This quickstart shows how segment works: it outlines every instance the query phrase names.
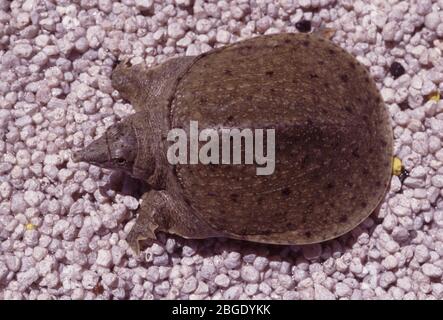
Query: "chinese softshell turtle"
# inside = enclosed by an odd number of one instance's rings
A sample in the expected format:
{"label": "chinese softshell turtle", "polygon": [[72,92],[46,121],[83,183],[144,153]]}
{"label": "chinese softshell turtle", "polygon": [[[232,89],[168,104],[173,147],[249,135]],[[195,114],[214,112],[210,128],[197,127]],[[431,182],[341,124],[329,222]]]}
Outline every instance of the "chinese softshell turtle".
{"label": "chinese softshell turtle", "polygon": [[[193,57],[188,56],[171,59],[158,66],[149,68],[141,64],[132,66],[127,62],[120,63],[112,73],[112,82],[123,98],[130,101],[137,112],[109,128],[105,134],[73,157],[78,161],[86,161],[102,167],[124,170],[134,176],[147,182],[151,189],[143,195],[136,223],[127,238],[131,246],[137,250],[141,239],[154,239],[158,230],[190,238],[225,237],[274,244],[307,244],[321,242],[341,235],[352,229],[370,215],[383,198],[391,177],[392,134],[389,116],[375,84],[365,67],[350,54],[330,41],[314,34],[277,34],[257,37],[230,45]],[[199,128],[274,128],[276,151],[275,173],[268,175],[256,176],[256,165],[209,165],[169,164],[166,155],[171,142],[166,139],[169,129],[181,128],[189,132],[190,121],[199,121]]]}

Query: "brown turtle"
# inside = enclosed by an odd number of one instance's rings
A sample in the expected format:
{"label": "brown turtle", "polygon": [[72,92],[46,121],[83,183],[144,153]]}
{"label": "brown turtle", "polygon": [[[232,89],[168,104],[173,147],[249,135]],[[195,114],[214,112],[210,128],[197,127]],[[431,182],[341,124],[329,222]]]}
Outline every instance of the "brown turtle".
{"label": "brown turtle", "polygon": [[[154,68],[138,65],[131,66],[126,62],[119,64],[112,74],[112,82],[123,98],[128,99],[137,112],[109,128],[104,135],[73,156],[75,160],[88,162],[102,167],[123,170],[149,184],[150,190],[143,195],[136,223],[127,238],[130,245],[138,251],[140,239],[155,239],[158,230],[189,238],[226,237],[273,244],[305,244],[321,242],[341,235],[354,228],[374,210],[383,198],[391,176],[392,135],[389,117],[375,84],[365,68],[353,56],[324,38],[311,34],[280,34],[262,36],[240,42],[193,57],[183,57],[172,59]],[[166,138],[170,129],[181,128],[188,132],[191,121],[199,121],[199,128],[275,128],[275,171],[269,175],[256,175],[256,166],[244,164],[237,165],[169,164],[166,152],[172,143]]]}

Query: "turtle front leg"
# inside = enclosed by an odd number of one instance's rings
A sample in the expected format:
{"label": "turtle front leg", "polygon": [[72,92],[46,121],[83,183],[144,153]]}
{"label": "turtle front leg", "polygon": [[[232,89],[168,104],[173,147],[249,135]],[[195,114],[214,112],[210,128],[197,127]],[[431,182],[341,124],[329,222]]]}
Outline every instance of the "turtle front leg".
{"label": "turtle front leg", "polygon": [[157,222],[162,215],[162,211],[164,211],[166,206],[165,200],[160,191],[152,190],[145,193],[142,197],[142,202],[138,212],[138,216],[135,224],[127,236],[127,242],[137,255],[140,253],[140,241],[149,239],[156,240],[156,231],[159,227],[159,223]]}
{"label": "turtle front leg", "polygon": [[173,197],[166,190],[151,190],[142,195],[142,202],[138,212],[138,217],[134,226],[127,237],[127,242],[137,255],[140,253],[140,246],[139,241],[148,239],[155,240],[157,231],[162,231],[178,235],[185,238],[195,238],[193,239],[223,236],[223,232],[217,231],[211,228],[210,225],[200,219],[185,202],[177,197]]}

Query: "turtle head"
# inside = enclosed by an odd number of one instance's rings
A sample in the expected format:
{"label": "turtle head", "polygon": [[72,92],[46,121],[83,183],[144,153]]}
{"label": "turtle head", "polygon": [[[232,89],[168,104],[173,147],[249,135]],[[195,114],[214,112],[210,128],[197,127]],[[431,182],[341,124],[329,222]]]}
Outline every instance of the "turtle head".
{"label": "turtle head", "polygon": [[123,121],[118,123],[117,123],[108,128],[104,135],[91,143],[85,148],[74,153],[72,158],[76,162],[84,161],[98,166],[103,168],[123,170],[131,174],[136,157],[138,148],[136,134],[131,121]]}

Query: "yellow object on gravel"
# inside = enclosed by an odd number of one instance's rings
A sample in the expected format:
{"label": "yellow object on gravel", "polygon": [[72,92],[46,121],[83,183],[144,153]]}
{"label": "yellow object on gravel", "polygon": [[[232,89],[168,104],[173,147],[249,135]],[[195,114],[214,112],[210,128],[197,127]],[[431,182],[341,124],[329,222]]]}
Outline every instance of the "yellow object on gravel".
{"label": "yellow object on gravel", "polygon": [[26,230],[33,230],[37,227],[35,225],[31,223],[27,223],[25,226]]}
{"label": "yellow object on gravel", "polygon": [[436,101],[437,103],[440,99],[441,98],[440,93],[438,90],[437,92],[433,93],[429,96],[429,100]]}
{"label": "yellow object on gravel", "polygon": [[402,162],[398,157],[394,157],[393,160],[392,170],[392,174],[398,176],[401,174],[403,165],[402,166]]}

